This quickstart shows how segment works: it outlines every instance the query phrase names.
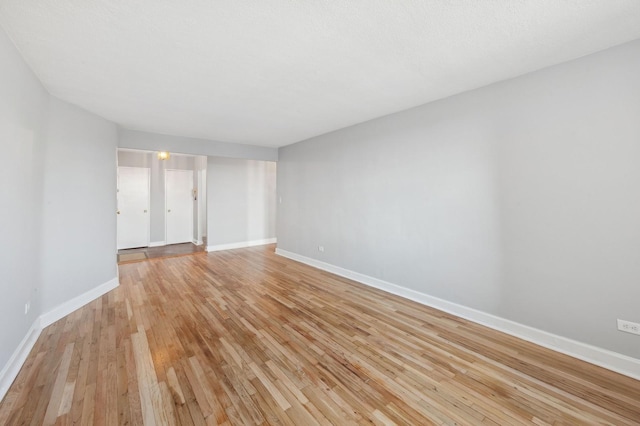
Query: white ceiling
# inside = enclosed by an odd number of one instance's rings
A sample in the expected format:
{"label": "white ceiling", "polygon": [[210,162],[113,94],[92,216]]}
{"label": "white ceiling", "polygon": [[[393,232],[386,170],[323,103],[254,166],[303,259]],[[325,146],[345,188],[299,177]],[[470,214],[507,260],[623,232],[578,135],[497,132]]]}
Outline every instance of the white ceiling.
{"label": "white ceiling", "polygon": [[176,135],[269,146],[281,146],[584,55],[640,37],[640,1],[634,0],[275,0],[243,1],[233,0],[0,0],[0,22],[50,93],[129,128]]}

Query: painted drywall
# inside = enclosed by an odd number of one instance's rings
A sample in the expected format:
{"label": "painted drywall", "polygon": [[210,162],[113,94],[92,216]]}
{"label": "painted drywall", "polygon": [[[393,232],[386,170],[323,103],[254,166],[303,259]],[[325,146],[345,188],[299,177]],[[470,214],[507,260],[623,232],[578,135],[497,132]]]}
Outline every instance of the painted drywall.
{"label": "painted drywall", "polygon": [[195,231],[195,238],[198,242],[206,240],[207,232],[207,218],[206,189],[206,180],[207,160],[207,156],[199,156],[197,159],[196,186],[197,190],[197,201],[196,203],[197,209],[194,209],[194,213],[197,217],[197,220],[194,220]]}
{"label": "painted drywall", "polygon": [[197,155],[259,160],[270,161],[276,161],[278,153],[277,148],[231,143],[201,139],[175,136],[152,133],[121,128],[119,132],[119,147],[123,148],[153,151],[168,151],[177,153]]}
{"label": "painted drywall", "polygon": [[[165,224],[165,170],[169,169],[188,170],[194,171],[194,188],[197,188],[197,171],[202,167],[206,167],[206,157],[200,157],[188,155],[171,155],[168,160],[158,160],[156,152],[123,150],[118,150],[118,166],[133,167],[142,167],[150,169],[150,243],[157,244],[164,242],[166,229]],[[197,202],[194,202],[194,239],[197,239],[197,227],[198,213]]]}
{"label": "painted drywall", "polygon": [[278,248],[318,260],[588,344],[640,359],[640,337],[615,330],[617,317],[640,323],[640,102],[640,40],[530,74],[281,148],[278,166]]}
{"label": "painted drywall", "polygon": [[282,0],[260,1],[68,1],[4,0],[0,9],[0,20],[43,81],[55,94],[125,126],[161,133],[203,137],[215,140],[281,146],[575,58],[640,37],[640,0],[402,0],[300,1]]}
{"label": "painted drywall", "polygon": [[[46,324],[67,308],[70,301],[75,303],[100,289],[117,284],[115,239],[115,154],[117,143],[117,126],[103,119],[50,96],[38,81],[0,28],[0,142],[7,160],[0,172],[0,196],[3,200],[0,209],[0,269],[2,273],[0,307],[0,397],[4,395],[40,330],[41,320]],[[25,315],[25,303],[30,303],[30,311]]]}
{"label": "painted drywall", "polygon": [[209,157],[207,164],[207,246],[211,247],[269,239],[275,238],[276,205],[275,201],[276,191],[276,163],[272,162]]}
{"label": "painted drywall", "polygon": [[117,277],[116,262],[116,166],[117,130],[116,125],[82,109],[52,97],[49,104],[45,138],[46,152],[44,167],[43,214],[42,240],[40,247],[42,262],[41,276],[42,284],[41,298],[43,310],[48,311],[65,302]]}
{"label": "painted drywall", "polygon": [[[1,274],[0,285],[0,369],[1,372],[41,311],[38,301],[39,277],[39,254],[41,219],[44,148],[43,125],[49,96],[28,67],[0,27],[0,144],[5,161],[0,169],[0,267]],[[31,300],[31,311],[25,316],[25,304]]]}

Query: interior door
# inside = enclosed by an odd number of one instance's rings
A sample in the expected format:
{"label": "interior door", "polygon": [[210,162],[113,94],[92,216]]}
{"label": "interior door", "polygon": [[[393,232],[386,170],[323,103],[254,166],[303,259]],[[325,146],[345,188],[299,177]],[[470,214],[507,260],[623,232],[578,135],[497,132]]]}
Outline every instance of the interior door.
{"label": "interior door", "polygon": [[188,242],[192,242],[193,238],[193,171],[189,170],[165,170],[165,177],[166,222],[166,244],[172,244]]}
{"label": "interior door", "polygon": [[144,247],[149,245],[149,235],[150,231],[149,224],[150,174],[148,168],[128,167],[118,167],[117,212],[117,249],[124,249],[138,247]]}

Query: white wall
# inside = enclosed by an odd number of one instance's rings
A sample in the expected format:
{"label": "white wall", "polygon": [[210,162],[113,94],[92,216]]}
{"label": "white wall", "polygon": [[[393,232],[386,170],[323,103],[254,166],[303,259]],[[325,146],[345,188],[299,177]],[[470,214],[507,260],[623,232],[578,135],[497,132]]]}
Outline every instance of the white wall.
{"label": "white wall", "polygon": [[194,213],[197,217],[197,221],[194,222],[196,227],[194,238],[198,241],[202,241],[207,235],[207,208],[206,197],[207,193],[206,184],[207,156],[199,156],[197,159],[197,166],[196,179],[197,183],[196,187],[198,191],[198,199],[196,203],[197,209],[195,209]]}
{"label": "white wall", "polygon": [[616,331],[616,317],[640,323],[640,74],[640,40],[567,63],[305,141],[279,150],[278,191],[283,203],[278,205],[278,248],[318,260],[582,342],[640,359],[640,337]]}
{"label": "white wall", "polygon": [[[42,311],[38,303],[39,273],[39,251],[40,241],[44,149],[43,126],[49,96],[22,59],[0,27],[0,148],[5,160],[0,168],[0,277],[0,371],[5,366],[34,321]],[[28,299],[33,301],[29,315],[24,315],[24,306]]]}
{"label": "white wall", "polygon": [[[143,167],[150,168],[150,243],[163,243],[165,240],[166,225],[165,227],[165,170],[169,169],[190,170],[194,171],[194,188],[197,188],[197,171],[200,167],[204,167],[204,162],[206,157],[200,156],[180,155],[172,154],[168,160],[157,160],[157,152],[118,150],[118,165],[130,167]],[[197,231],[197,221],[198,207],[197,202],[194,202],[194,239],[198,240]]]}
{"label": "white wall", "polygon": [[207,168],[207,223],[208,249],[224,245],[244,243],[275,238],[275,200],[276,166],[274,162],[209,157]]}
{"label": "white wall", "polygon": [[278,153],[276,148],[223,142],[193,138],[158,134],[121,128],[119,138],[119,147],[123,148],[152,151],[167,151],[185,154],[223,157],[243,159],[249,159],[269,161],[276,161]]}
{"label": "white wall", "polygon": [[112,123],[82,109],[52,97],[49,103],[45,142],[43,225],[43,236],[40,248],[42,259],[41,279],[42,283],[41,295],[43,311],[46,312],[71,299],[113,279],[117,276],[116,263],[116,169],[117,127]]}

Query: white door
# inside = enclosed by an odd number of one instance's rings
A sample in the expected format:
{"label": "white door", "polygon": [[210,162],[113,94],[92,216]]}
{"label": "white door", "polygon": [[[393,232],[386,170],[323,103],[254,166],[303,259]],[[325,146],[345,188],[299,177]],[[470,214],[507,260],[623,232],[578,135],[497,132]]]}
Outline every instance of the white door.
{"label": "white door", "polygon": [[188,242],[192,242],[193,238],[193,171],[187,170],[165,170],[165,177],[166,220],[166,244],[172,244]]}
{"label": "white door", "polygon": [[126,167],[118,167],[117,212],[117,248],[122,249],[149,246],[149,216],[150,176],[148,168]]}

